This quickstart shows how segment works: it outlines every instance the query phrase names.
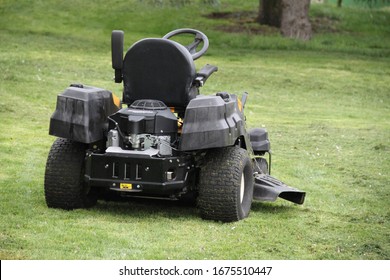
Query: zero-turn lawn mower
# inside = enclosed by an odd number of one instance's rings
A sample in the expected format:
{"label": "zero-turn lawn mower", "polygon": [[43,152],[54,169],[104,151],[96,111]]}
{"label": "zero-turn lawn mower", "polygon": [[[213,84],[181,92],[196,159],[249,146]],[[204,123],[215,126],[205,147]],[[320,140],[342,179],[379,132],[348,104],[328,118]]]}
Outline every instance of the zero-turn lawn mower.
{"label": "zero-turn lawn mower", "polygon": [[[194,61],[205,53],[210,43],[205,33],[192,29],[178,29],[167,34],[162,38],[147,38],[134,43],[127,51],[123,59],[124,31],[113,30],[111,39],[112,49],[112,66],[115,71],[115,83],[123,83],[123,97],[121,101],[108,90],[74,83],[58,96],[56,109],[51,118],[49,134],[58,137],[53,144],[49,153],[46,166],[44,187],[46,202],[49,207],[68,209],[90,207],[96,204],[97,200],[115,194],[120,197],[139,197],[177,200],[192,194],[196,199],[202,218],[227,222],[240,220],[248,216],[251,208],[252,200],[273,201],[278,197],[300,204],[304,203],[305,193],[286,185],[270,175],[271,159],[270,143],[267,131],[261,127],[247,131],[244,114],[247,92],[240,97],[226,92],[219,92],[213,95],[200,95],[199,90],[213,73],[217,71],[217,67],[207,64],[197,72]],[[194,35],[194,41],[186,46],[170,39],[174,36],[188,33]]]}

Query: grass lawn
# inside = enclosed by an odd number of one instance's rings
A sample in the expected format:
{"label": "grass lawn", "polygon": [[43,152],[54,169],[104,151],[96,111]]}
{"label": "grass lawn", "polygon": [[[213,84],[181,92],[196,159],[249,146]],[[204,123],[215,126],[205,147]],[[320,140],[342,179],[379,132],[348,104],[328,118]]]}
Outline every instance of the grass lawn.
{"label": "grass lawn", "polygon": [[[354,259],[390,259],[390,28],[390,9],[336,8],[332,5],[311,5],[311,18],[316,31],[311,42],[300,42],[283,38],[272,29],[258,26],[251,22],[259,1],[214,1],[216,5],[201,5],[201,1],[178,1],[184,5],[173,5],[168,1],[69,0],[25,1],[1,0],[0,6],[0,259]],[[213,94],[219,90],[239,94],[249,92],[246,114],[249,127],[263,126],[268,129],[273,151],[273,176],[307,192],[305,205],[297,206],[282,200],[272,203],[254,202],[249,218],[235,223],[219,223],[201,220],[196,208],[172,202],[135,200],[125,203],[99,201],[95,208],[70,211],[48,209],[44,201],[43,180],[47,155],[54,138],[48,135],[49,119],[55,108],[56,96],[71,83],[81,83],[109,89],[120,96],[122,87],[112,81],[110,42],[111,29],[125,30],[125,43],[128,47],[135,41],[148,36],[161,37],[172,29],[190,27],[204,31],[210,38],[210,51],[196,62],[198,68],[207,63],[219,65],[219,71],[210,78],[203,89],[202,94]],[[214,19],[208,16],[212,12],[229,12],[234,17]],[[227,30],[240,32],[222,32],[223,27]]]}

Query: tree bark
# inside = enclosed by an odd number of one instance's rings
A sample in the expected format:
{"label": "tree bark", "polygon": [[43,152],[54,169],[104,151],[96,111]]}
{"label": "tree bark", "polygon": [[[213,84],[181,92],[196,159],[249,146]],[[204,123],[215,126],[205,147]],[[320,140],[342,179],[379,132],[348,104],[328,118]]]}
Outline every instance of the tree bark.
{"label": "tree bark", "polygon": [[312,35],[312,31],[311,24],[308,17],[310,5],[310,0],[282,0],[282,8],[281,27],[281,31],[282,35],[286,37],[304,40],[309,40]]}
{"label": "tree bark", "polygon": [[271,26],[280,27],[281,33],[283,36],[302,40],[309,40],[312,35],[312,30],[308,15],[310,6],[310,0],[260,0],[259,19],[260,24],[270,25]]}
{"label": "tree bark", "polygon": [[281,26],[282,4],[282,0],[260,0],[259,11],[259,15],[258,20],[260,24],[262,24],[277,27],[279,28]]}

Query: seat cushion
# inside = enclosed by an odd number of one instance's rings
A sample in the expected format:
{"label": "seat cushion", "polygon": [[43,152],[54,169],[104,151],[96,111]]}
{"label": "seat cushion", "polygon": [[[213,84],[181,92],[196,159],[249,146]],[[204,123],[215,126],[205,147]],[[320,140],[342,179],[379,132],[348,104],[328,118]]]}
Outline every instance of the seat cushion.
{"label": "seat cushion", "polygon": [[139,41],[129,48],[125,56],[123,64],[123,72],[124,90],[123,103],[130,104],[137,99],[153,99],[163,101],[168,107],[185,107],[194,96],[190,96],[193,94],[192,86],[196,72],[193,60],[187,49],[181,45],[173,41],[165,39],[154,39],[153,38]]}

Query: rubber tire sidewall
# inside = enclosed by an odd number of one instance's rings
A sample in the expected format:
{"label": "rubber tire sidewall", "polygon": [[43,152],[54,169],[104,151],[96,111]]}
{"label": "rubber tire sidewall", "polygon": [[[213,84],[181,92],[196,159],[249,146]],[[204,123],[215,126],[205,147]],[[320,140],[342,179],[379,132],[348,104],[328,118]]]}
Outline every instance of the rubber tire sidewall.
{"label": "rubber tire sidewall", "polygon": [[49,153],[46,165],[44,185],[45,197],[48,207],[55,208],[59,208],[69,210],[79,208],[86,208],[94,206],[97,201],[97,197],[95,193],[85,185],[84,180],[86,144],[75,142],[68,139],[58,138],[53,144]]}
{"label": "rubber tire sidewall", "polygon": [[[253,173],[252,162],[246,150],[236,147],[230,147],[218,149],[214,149],[207,152],[203,166],[201,167],[198,187],[199,189],[198,206],[200,210],[202,218],[212,220],[228,222],[234,222],[246,218],[249,214],[253,197]],[[242,174],[244,174],[244,180],[245,184],[244,195],[242,202],[241,201],[240,191]]]}

